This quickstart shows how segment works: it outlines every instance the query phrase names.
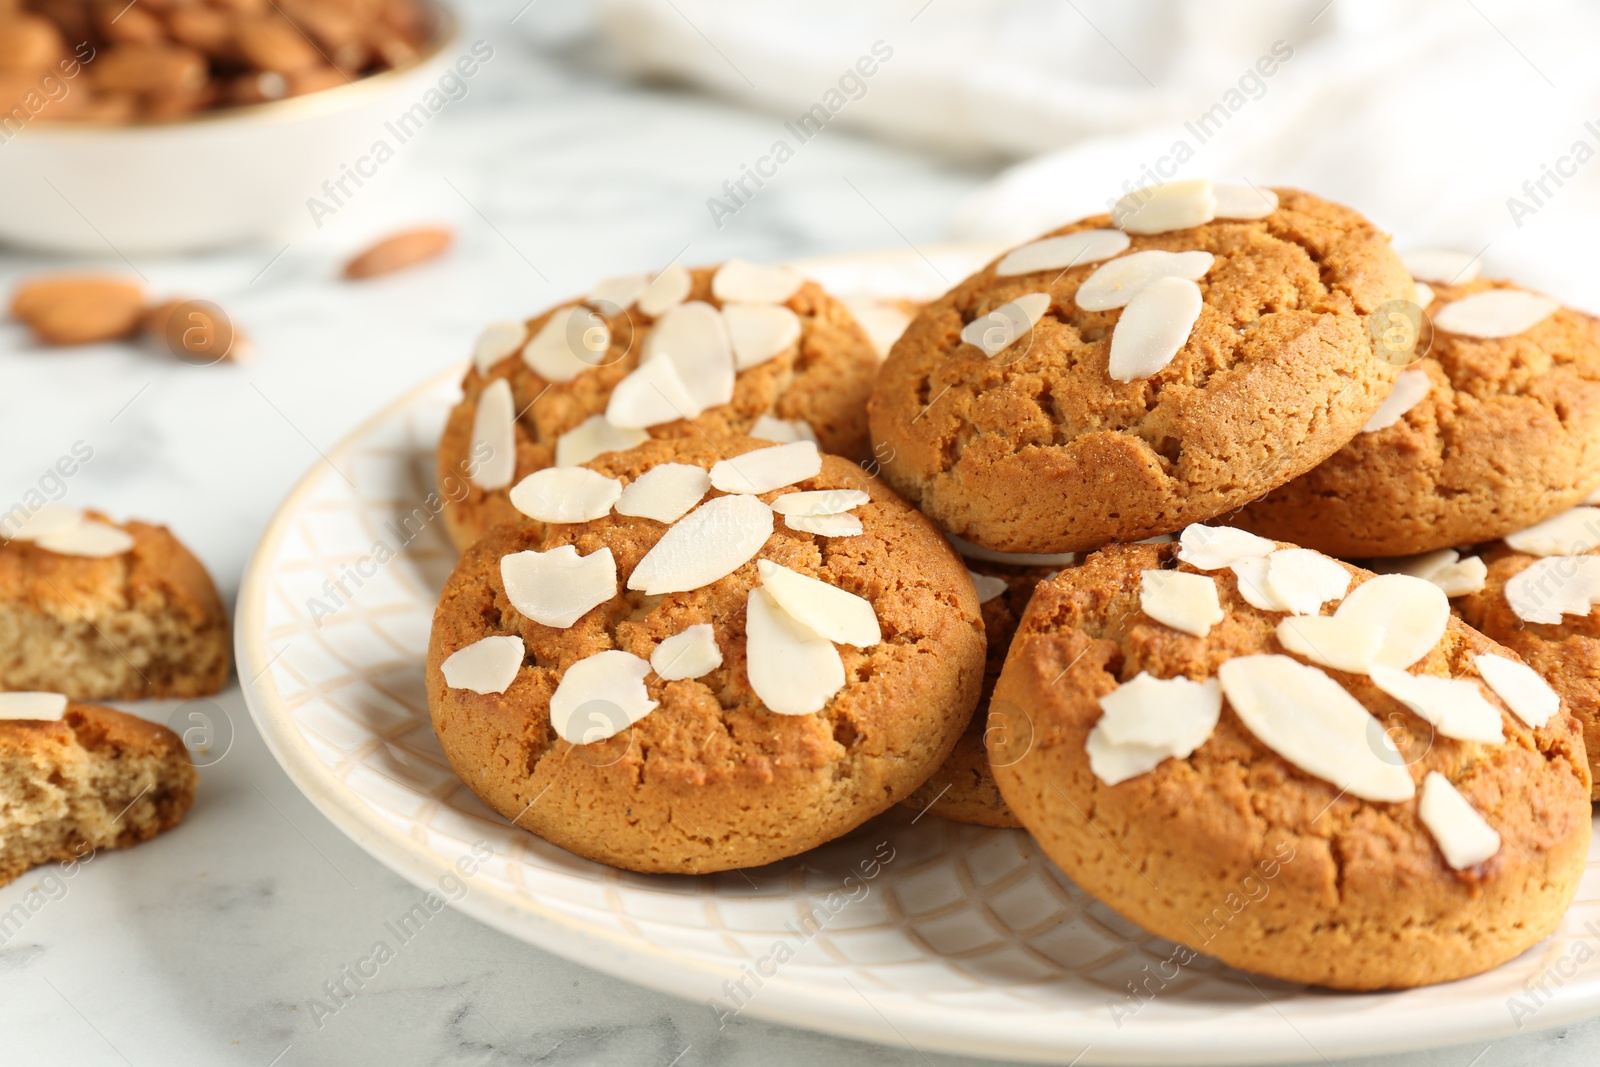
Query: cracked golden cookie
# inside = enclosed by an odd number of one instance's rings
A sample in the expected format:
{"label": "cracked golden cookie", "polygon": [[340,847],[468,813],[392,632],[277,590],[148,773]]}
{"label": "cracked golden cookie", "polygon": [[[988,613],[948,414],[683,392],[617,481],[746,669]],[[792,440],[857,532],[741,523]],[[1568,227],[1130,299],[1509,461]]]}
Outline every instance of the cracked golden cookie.
{"label": "cracked golden cookie", "polygon": [[1254,192],[1203,182],[1180,182],[1129,195],[1113,215],[1083,219],[1001,257],[925,308],[891,349],[868,405],[875,449],[888,481],[947,531],[988,549],[1049,554],[1135,541],[1225,513],[1310,470],[1349,441],[1385,399],[1399,370],[1373,353],[1366,316],[1388,301],[1414,297],[1412,281],[1383,233],[1349,209],[1294,190]]}
{"label": "cracked golden cookie", "polygon": [[0,808],[0,886],[42,863],[82,860],[95,850],[131,847],[177,825],[192,804],[199,779],[181,739],[166,727],[109,708],[70,703],[60,693],[0,693],[0,794],[8,799]]}
{"label": "cracked golden cookie", "polygon": [[24,504],[0,519],[0,690],[44,690],[64,693],[76,700],[133,700],[170,697],[191,698],[215,693],[225,685],[231,665],[231,636],[226,613],[213,581],[199,560],[166,528],[135,521],[117,524],[100,514],[43,503],[30,511]]}
{"label": "cracked golden cookie", "polygon": [[980,699],[966,728],[948,758],[921,787],[904,802],[905,806],[958,822],[1000,828],[1020,828],[1020,824],[1006,806],[990,768],[985,737],[990,699],[1015,631],[1035,586],[1072,561],[1070,557],[1039,564],[1009,564],[981,558],[966,558],[966,564],[977,591],[986,635],[985,669]]}
{"label": "cracked golden cookie", "polygon": [[1578,503],[1600,480],[1600,320],[1504,282],[1476,279],[1460,284],[1418,285],[1430,301],[1431,319],[1420,319],[1422,358],[1402,372],[1389,399],[1350,443],[1315,469],[1249,505],[1229,521],[1244,528],[1346,557],[1410,555],[1447,547],[1489,541],[1541,521]]}
{"label": "cracked golden cookie", "polygon": [[803,441],[782,445],[733,437],[659,439],[570,468],[550,468],[519,486],[516,505],[535,522],[499,525],[467,550],[445,588],[433,625],[426,677],[433,723],[444,750],[463,781],[490,806],[538,836],[589,859],[641,872],[699,873],[766,864],[831,840],[904,799],[943,762],[972,714],[983,676],[984,636],[975,593],[959,559],[931,523],[859,467]]}
{"label": "cracked golden cookie", "polygon": [[1147,930],[1232,965],[1286,980],[1354,990],[1412,987],[1478,974],[1520,954],[1554,929],[1578,889],[1590,838],[1590,776],[1577,721],[1513,654],[1451,615],[1444,591],[1416,576],[1371,574],[1317,553],[1223,528],[1190,527],[1177,545],[1112,546],[1039,586],[1017,631],[990,713],[1013,718],[1013,729],[991,732],[991,757],[1004,799],[1050,857],[1083,888]]}
{"label": "cracked golden cookie", "polygon": [[[1551,685],[1582,725],[1592,775],[1600,775],[1600,619],[1594,608],[1600,601],[1600,507],[1582,506],[1481,548],[1481,555],[1463,560],[1460,565],[1476,564],[1481,576],[1473,587],[1460,587],[1454,604],[1461,617],[1491,638],[1513,650]],[[1592,797],[1600,800],[1600,789]]]}
{"label": "cracked golden cookie", "polygon": [[860,459],[868,450],[865,405],[879,361],[874,345],[844,304],[793,271],[734,260],[715,268],[689,269],[675,264],[656,275],[606,279],[584,299],[563,304],[526,323],[500,322],[486,327],[439,445],[437,471],[447,529],[456,546],[463,549],[494,524],[518,519],[507,495],[520,478],[552,466],[568,466],[654,438],[743,434],[776,441],[815,440],[825,452]]}

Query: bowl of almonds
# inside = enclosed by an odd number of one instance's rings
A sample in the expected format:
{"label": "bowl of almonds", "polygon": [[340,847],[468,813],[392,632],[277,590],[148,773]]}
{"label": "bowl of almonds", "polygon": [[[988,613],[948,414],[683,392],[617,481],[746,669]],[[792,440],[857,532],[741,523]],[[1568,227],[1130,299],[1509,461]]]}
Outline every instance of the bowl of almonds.
{"label": "bowl of almonds", "polygon": [[412,143],[438,115],[468,95],[495,51],[488,43],[462,44],[453,14],[431,0],[4,0],[0,0],[0,241],[54,252],[160,254],[238,245],[322,227],[385,181],[416,149]]}

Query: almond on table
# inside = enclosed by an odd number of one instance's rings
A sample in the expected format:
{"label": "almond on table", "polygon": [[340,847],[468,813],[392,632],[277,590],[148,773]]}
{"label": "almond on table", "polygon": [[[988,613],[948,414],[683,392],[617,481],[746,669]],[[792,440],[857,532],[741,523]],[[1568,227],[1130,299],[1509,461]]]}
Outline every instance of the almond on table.
{"label": "almond on table", "polygon": [[345,278],[362,279],[390,273],[410,267],[441,255],[454,241],[453,231],[440,227],[423,227],[396,234],[375,244],[349,261],[344,270]]}
{"label": "almond on table", "polygon": [[109,277],[84,275],[46,277],[23,283],[12,296],[11,315],[28,326],[42,342],[54,345],[77,345],[124,338],[135,332],[144,309],[144,291],[137,282]]}

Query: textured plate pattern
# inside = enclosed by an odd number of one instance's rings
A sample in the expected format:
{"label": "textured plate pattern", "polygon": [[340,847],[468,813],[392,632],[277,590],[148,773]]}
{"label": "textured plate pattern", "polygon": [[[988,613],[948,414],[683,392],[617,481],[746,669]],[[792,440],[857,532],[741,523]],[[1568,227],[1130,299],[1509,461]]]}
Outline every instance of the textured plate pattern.
{"label": "textured plate pattern", "polygon": [[[422,666],[435,599],[455,559],[435,510],[432,450],[460,379],[455,369],[397,403],[329,454],[286,501],[264,538],[246,578],[238,619],[238,651],[251,709],[270,746],[293,780],[334,822],[374,855],[420,886],[430,887],[475,846],[494,850],[457,906],[510,934],[608,972],[703,1002],[710,1011],[752,1015],[920,1049],[1087,1063],[1231,1063],[1319,1059],[1489,1038],[1590,1015],[1600,997],[1600,859],[1592,853],[1579,901],[1556,936],[1491,974],[1445,987],[1378,995],[1333,995],[1248,976],[1145,934],[1075,888],[1020,832],[981,830],[896,811],[809,855],[765,868],[696,878],[635,876],[583,861],[513,827],[478,801],[453,774],[428,723]],[[909,253],[804,267],[852,283],[881,263],[895,271],[895,291],[913,291],[922,263]],[[954,253],[935,260],[953,281],[971,260]]]}

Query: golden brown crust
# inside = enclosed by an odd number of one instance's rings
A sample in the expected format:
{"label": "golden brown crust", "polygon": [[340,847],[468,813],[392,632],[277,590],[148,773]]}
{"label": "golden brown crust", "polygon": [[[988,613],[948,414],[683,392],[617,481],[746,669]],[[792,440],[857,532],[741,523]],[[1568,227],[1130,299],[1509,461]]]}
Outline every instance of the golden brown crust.
{"label": "golden brown crust", "polygon": [[[999,279],[990,264],[922,311],[889,353],[869,407],[875,444],[889,482],[945,529],[986,548],[1014,552],[1078,551],[1173,531],[1230,510],[1309,470],[1351,439],[1386,396],[1398,371],[1373,355],[1364,317],[1389,299],[1414,297],[1412,282],[1383,234],[1355,212],[1301,192],[1280,189],[1280,208],[1262,221],[1218,221],[1181,231],[1132,238],[1132,249],[1210,250],[1217,260],[1200,284],[1206,303],[1186,345],[1167,368],[1151,378],[1120,384],[1107,376],[1110,337],[1120,311],[1085,312],[1075,304],[1077,288],[1100,264]],[[959,338],[963,326],[1021,295],[1049,289],[1052,307],[1027,336],[991,360]],[[1067,233],[1110,225],[1099,215],[1054,232]]]}
{"label": "golden brown crust", "polygon": [[[654,426],[647,431],[655,438],[696,437],[747,433],[761,415],[808,422],[816,433],[821,451],[854,459],[866,457],[868,436],[864,405],[877,371],[878,357],[871,342],[845,306],[809,280],[785,304],[801,318],[802,332],[798,346],[760,365],[738,373],[732,402],[709,409],[695,418]],[[509,504],[508,490],[484,491],[467,480],[477,398],[495,377],[509,380],[518,413],[515,482],[554,463],[556,439],[591,416],[603,413],[616,384],[635,368],[653,319],[633,307],[607,318],[612,342],[604,365],[585,371],[568,383],[548,383],[515,354],[499,362],[487,379],[472,367],[463,383],[464,398],[452,412],[440,442],[436,473],[447,502],[444,515],[452,541],[463,550],[494,524],[528,521]],[[693,286],[687,299],[721,305],[710,293],[715,267],[692,270]],[[574,299],[549,310],[527,323],[532,338],[555,312],[582,302]]]}
{"label": "golden brown crust", "polygon": [[179,737],[166,727],[108,708],[73,703],[60,721],[0,721],[0,791],[8,800],[0,809],[0,886],[41,863],[83,860],[91,850],[130,847],[177,825],[192,804],[199,778]]}
{"label": "golden brown crust", "polygon": [[986,639],[985,669],[980,698],[967,727],[943,765],[904,802],[905,806],[958,822],[998,828],[1021,828],[1021,824],[1006,806],[990,768],[985,738],[990,700],[1012,639],[1036,584],[1056,574],[1057,568],[1012,566],[968,558],[964,565],[975,574],[1004,579],[1007,591],[980,604]]}
{"label": "golden brown crust", "polygon": [[122,555],[101,559],[61,555],[26,542],[0,541],[0,689],[61,692],[76,700],[133,700],[170,697],[191,698],[217,693],[226,682],[231,662],[229,623],[218,592],[203,565],[167,528],[135,521],[119,524],[91,511],[88,517],[116,526],[134,537],[134,548]]}
{"label": "golden brown crust", "polygon": [[[1008,804],[1054,861],[1083,888],[1148,930],[1239,967],[1285,979],[1349,989],[1399,988],[1450,980],[1484,971],[1524,951],[1554,928],[1578,888],[1590,837],[1589,773],[1576,720],[1565,710],[1537,731],[1503,711],[1504,745],[1488,746],[1431,736],[1425,723],[1362,676],[1334,674],[1395,735],[1417,781],[1434,769],[1451,780],[1501,835],[1504,845],[1488,862],[1459,872],[1447,866],[1417,813],[1417,801],[1389,804],[1361,801],[1295,768],[1255,738],[1226,704],[1213,735],[1187,760],[1168,759],[1151,772],[1108,787],[1092,774],[1083,746],[1100,713],[1098,699],[1143,670],[1159,677],[1209,678],[1227,658],[1259,652],[1283,653],[1273,634],[1280,615],[1256,610],[1241,600],[1231,571],[1213,572],[1226,616],[1204,640],[1171,630],[1144,616],[1138,603],[1141,570],[1176,565],[1171,546],[1113,546],[1038,588],[1020,627],[995,694],[993,715],[1011,714],[1016,728],[990,734],[997,778]],[[1414,669],[1429,674],[1473,675],[1473,653],[1511,654],[1454,618],[1444,638]],[[1356,584],[1372,575],[1351,566]]]}
{"label": "golden brown crust", "polygon": [[[697,873],[765,864],[824,843],[903,799],[945,759],[971,714],[982,681],[983,639],[975,595],[960,561],[930,523],[857,465],[826,456],[819,477],[761,496],[766,501],[793,489],[852,488],[868,492],[871,501],[855,510],[865,529],[859,537],[825,538],[790,530],[780,520],[759,556],[824,579],[873,603],[884,641],[868,650],[841,646],[847,684],[818,714],[793,716],[771,714],[750,688],[745,669],[745,602],[757,579],[754,561],[707,587],[657,598],[625,590],[626,578],[668,527],[652,520],[613,515],[581,524],[498,526],[466,552],[449,581],[435,616],[427,670],[430,710],[443,748],[462,780],[491,807],[557,845],[607,864],[646,872]],[[595,653],[617,647],[646,659],[660,641],[698,622],[714,622],[725,663],[700,679],[664,682],[652,672],[645,683],[660,706],[629,730],[603,742],[578,747],[556,737],[549,723],[549,699],[568,666]],[[624,592],[561,630],[536,624],[513,610],[505,596],[497,563],[507,552],[567,545],[584,555],[610,547]],[[446,688],[439,666],[451,653],[485,636],[521,635],[529,660],[503,696]],[[749,438],[675,438],[596,458],[587,467],[629,481],[663,461],[710,466],[719,459],[767,445]]]}
{"label": "golden brown crust", "polygon": [[[1429,375],[1431,391],[1390,428],[1360,435],[1318,467],[1242,510],[1230,522],[1263,535],[1296,542],[1343,557],[1399,556],[1488,541],[1535,524],[1580,502],[1600,481],[1600,319],[1564,307],[1524,333],[1510,338],[1480,339],[1435,332],[1425,320],[1420,345],[1428,354],[1414,365]],[[1436,286],[1434,308],[1484,290],[1517,287],[1506,281],[1478,280],[1458,286]]]}
{"label": "golden brown crust", "polygon": [[[1594,785],[1591,799],[1600,800],[1600,616],[1593,612],[1584,616],[1564,615],[1560,625],[1525,622],[1512,610],[1505,596],[1505,583],[1539,558],[1513,549],[1498,541],[1480,553],[1488,569],[1483,591],[1457,598],[1452,605],[1465,621],[1495,641],[1514,651],[1549,682],[1581,724]],[[1587,554],[1600,555],[1600,548]]]}

